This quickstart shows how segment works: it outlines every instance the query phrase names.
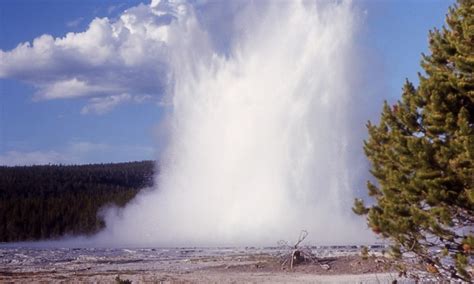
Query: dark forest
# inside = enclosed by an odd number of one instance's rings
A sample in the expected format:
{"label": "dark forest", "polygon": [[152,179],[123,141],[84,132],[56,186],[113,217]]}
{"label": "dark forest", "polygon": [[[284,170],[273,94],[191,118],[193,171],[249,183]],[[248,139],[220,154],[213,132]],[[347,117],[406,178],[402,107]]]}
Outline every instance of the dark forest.
{"label": "dark forest", "polygon": [[25,166],[12,167],[0,166],[0,242],[26,241],[57,238],[64,235],[89,235],[97,232],[106,225],[99,213],[104,206],[113,206],[124,207],[141,189],[152,186],[155,170],[155,163],[151,161],[132,162],[110,164]]}

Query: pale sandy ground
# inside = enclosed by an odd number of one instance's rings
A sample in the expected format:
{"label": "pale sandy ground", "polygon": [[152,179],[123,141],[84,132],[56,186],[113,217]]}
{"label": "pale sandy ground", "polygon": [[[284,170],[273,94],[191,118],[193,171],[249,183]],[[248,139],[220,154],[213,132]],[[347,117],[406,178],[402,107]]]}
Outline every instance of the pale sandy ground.
{"label": "pale sandy ground", "polygon": [[[186,274],[172,273],[162,273],[144,272],[137,274],[120,274],[120,279],[125,280],[129,280],[133,283],[391,283],[396,279],[395,275],[387,273],[377,274],[359,274],[337,275],[319,275],[303,273],[297,273],[282,272],[274,273],[268,272],[264,273],[246,272],[227,273],[204,271],[195,271]],[[79,274],[77,275],[42,275],[38,275],[21,278],[14,277],[9,279],[1,279],[2,283],[6,283],[10,282],[17,283],[116,283],[116,279],[117,275],[107,275],[101,274],[95,275]],[[416,282],[405,279],[398,279],[398,283],[414,283]]]}
{"label": "pale sandy ground", "polygon": [[91,273],[80,272],[62,273],[49,272],[39,273],[20,273],[0,276],[0,283],[110,283],[116,282],[117,275],[123,280],[129,280],[133,283],[391,283],[397,279],[399,283],[415,283],[407,279],[399,279],[395,273],[344,274],[340,275],[318,275],[313,273],[291,272],[229,272],[206,270],[196,270],[198,271],[180,272],[138,271],[113,271],[98,273],[93,272]]}
{"label": "pale sandy ground", "polygon": [[291,272],[288,266],[281,266],[282,255],[286,252],[272,248],[261,249],[255,248],[200,249],[198,248],[186,249],[44,249],[0,248],[0,283],[115,283],[117,276],[123,280],[129,280],[133,283],[391,283],[396,280],[400,283],[415,283],[407,278],[400,278],[390,265],[388,260],[377,254],[366,259],[361,258],[357,248],[317,250],[317,262],[298,265]]}

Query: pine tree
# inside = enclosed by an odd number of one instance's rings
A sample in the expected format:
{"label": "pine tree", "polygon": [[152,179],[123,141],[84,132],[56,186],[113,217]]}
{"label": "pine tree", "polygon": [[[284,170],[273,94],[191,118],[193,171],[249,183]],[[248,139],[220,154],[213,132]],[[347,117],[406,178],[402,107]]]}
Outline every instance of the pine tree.
{"label": "pine tree", "polygon": [[360,215],[367,215],[368,225],[376,233],[393,241],[392,253],[400,257],[406,252],[414,253],[426,266],[428,271],[436,274],[443,279],[458,279],[469,281],[473,279],[472,273],[474,241],[474,82],[473,74],[474,64],[474,0],[459,0],[449,11],[446,19],[447,27],[429,32],[430,55],[422,55],[421,65],[426,74],[420,75],[418,88],[408,81],[404,85],[401,100],[392,106],[385,102],[379,124],[368,123],[369,138],[364,145],[364,150],[372,165],[371,172],[376,181],[367,183],[369,196],[375,199],[374,205],[366,206],[360,198],[355,201],[354,212]]}

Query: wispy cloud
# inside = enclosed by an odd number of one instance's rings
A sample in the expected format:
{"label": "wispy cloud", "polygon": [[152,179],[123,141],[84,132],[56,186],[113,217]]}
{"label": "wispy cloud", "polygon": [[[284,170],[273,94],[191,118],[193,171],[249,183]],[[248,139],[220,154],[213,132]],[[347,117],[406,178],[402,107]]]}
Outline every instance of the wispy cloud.
{"label": "wispy cloud", "polygon": [[0,165],[14,166],[19,165],[34,165],[55,164],[66,163],[68,160],[68,158],[62,154],[55,151],[33,151],[29,152],[13,151],[8,151],[0,155]]}
{"label": "wispy cloud", "polygon": [[119,95],[113,95],[105,97],[99,97],[90,99],[88,104],[82,108],[81,113],[82,114],[96,113],[97,114],[103,114],[108,112],[117,106],[124,103],[131,101],[132,96],[128,94],[123,94]]}
{"label": "wispy cloud", "polygon": [[103,97],[99,97],[91,98],[88,102],[88,104],[81,109],[81,114],[87,114],[92,113],[99,114],[104,114],[110,111],[119,105],[131,102],[138,104],[140,104],[152,99],[152,95],[137,95],[133,96],[125,93],[120,95],[114,95]]}
{"label": "wispy cloud", "polygon": [[138,145],[113,145],[105,143],[96,143],[84,141],[73,141],[59,150],[14,151],[14,150],[0,153],[0,165],[14,166],[19,165],[34,165],[57,164],[76,164],[93,163],[116,162],[151,159],[154,159],[155,150],[153,147]]}
{"label": "wispy cloud", "polygon": [[123,2],[122,4],[112,5],[107,8],[107,12],[109,15],[122,8],[125,4]]}
{"label": "wispy cloud", "polygon": [[66,25],[67,27],[72,28],[79,26],[79,24],[83,22],[84,18],[82,17],[78,17],[80,18],[77,18],[73,20],[67,22]]}

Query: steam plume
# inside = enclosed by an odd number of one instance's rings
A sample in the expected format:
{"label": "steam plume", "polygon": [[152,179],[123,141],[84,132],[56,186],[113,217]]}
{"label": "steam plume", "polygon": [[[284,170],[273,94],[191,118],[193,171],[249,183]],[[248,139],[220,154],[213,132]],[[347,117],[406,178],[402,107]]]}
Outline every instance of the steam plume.
{"label": "steam plume", "polygon": [[366,169],[361,149],[367,110],[371,107],[357,104],[366,100],[358,82],[357,50],[354,46],[359,24],[357,15],[349,2],[317,3],[306,1],[287,1],[257,7],[250,5],[239,7],[234,18],[228,53],[218,50],[214,39],[191,6],[182,3],[174,7],[176,18],[170,23],[168,44],[172,83],[168,95],[172,108],[168,116],[169,144],[161,159],[161,174],[156,180],[156,189],[140,194],[131,205],[117,215],[111,211],[107,218],[107,230],[95,238],[96,242],[130,245],[190,246],[223,245],[273,245],[280,239],[293,240],[302,228],[308,230],[310,242],[320,244],[351,243],[368,241],[369,236],[362,221],[351,215],[351,207],[355,189],[362,187]]}

